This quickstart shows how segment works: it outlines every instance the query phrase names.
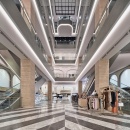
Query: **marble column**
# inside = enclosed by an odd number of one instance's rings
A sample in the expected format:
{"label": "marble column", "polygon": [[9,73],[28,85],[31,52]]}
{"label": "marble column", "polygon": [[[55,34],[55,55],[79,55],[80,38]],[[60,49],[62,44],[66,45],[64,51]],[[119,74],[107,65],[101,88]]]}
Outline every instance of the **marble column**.
{"label": "marble column", "polygon": [[78,92],[79,98],[81,98],[82,92],[82,81],[79,81],[78,84]]}
{"label": "marble column", "polygon": [[20,68],[21,72],[21,106],[24,108],[33,108],[35,105],[35,64],[29,59],[22,59],[21,62],[21,70]]}
{"label": "marble column", "polygon": [[48,81],[48,101],[52,101],[52,82],[50,81]]}
{"label": "marble column", "polygon": [[101,88],[109,86],[109,60],[105,59],[102,59],[98,61],[95,65],[95,88],[97,92],[99,95],[99,97],[101,92],[100,91]]}

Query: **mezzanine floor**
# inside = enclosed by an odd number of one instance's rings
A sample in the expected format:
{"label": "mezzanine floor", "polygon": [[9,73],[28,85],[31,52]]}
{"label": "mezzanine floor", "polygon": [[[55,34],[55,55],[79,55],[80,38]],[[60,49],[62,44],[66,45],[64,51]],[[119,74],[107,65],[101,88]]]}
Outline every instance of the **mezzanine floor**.
{"label": "mezzanine floor", "polygon": [[113,115],[110,113],[106,112],[102,115],[95,113],[91,113],[86,110],[83,108],[78,107],[77,104],[72,104],[68,101],[64,101],[60,102],[58,101],[57,103],[55,102],[52,103],[44,102],[32,109],[20,109],[15,111],[7,112],[0,114],[0,130],[130,130],[130,115]]}

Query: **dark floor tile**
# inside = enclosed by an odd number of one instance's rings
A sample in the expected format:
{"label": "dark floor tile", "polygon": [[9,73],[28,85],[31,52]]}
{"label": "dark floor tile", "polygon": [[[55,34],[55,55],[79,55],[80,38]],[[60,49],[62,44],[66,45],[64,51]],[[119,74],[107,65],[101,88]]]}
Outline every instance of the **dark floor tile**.
{"label": "dark floor tile", "polygon": [[51,125],[38,129],[36,130],[57,130],[62,128],[65,127],[65,120],[61,121],[60,121]]}

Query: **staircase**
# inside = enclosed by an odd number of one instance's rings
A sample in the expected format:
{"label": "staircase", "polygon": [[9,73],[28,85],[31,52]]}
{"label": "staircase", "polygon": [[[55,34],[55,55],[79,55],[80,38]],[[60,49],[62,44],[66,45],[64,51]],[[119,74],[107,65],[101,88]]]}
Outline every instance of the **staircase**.
{"label": "staircase", "polygon": [[120,103],[121,101],[124,105],[122,108],[123,113],[130,114],[130,95],[129,91],[127,91],[119,87],[114,84],[110,83],[110,88],[114,90],[117,90],[120,94],[119,93]]}
{"label": "staircase", "polygon": [[95,79],[93,78],[95,78],[94,74],[92,74],[88,81],[89,82],[86,82],[84,90],[84,93],[85,91],[87,95],[89,95],[94,91],[94,87]]}
{"label": "staircase", "polygon": [[15,109],[20,107],[20,84],[17,84],[11,88],[7,89],[5,92],[1,92],[0,95],[0,112],[10,110]]}

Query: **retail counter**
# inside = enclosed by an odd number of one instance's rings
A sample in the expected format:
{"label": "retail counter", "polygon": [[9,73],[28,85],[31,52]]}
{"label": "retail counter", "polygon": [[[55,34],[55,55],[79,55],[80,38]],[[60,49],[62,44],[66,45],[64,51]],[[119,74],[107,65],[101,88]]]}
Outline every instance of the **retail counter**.
{"label": "retail counter", "polygon": [[79,98],[78,101],[78,105],[81,107],[87,107],[87,99],[85,99]]}

